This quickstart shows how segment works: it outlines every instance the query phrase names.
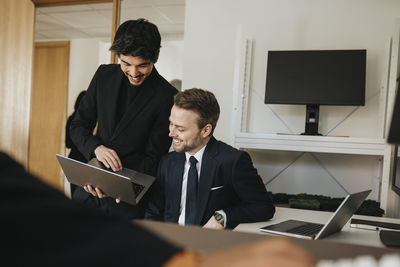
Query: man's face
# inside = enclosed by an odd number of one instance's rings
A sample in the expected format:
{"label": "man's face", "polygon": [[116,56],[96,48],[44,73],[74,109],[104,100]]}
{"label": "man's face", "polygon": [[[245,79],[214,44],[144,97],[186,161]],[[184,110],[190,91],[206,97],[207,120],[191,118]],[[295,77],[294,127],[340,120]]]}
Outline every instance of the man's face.
{"label": "man's face", "polygon": [[152,61],[143,59],[141,57],[137,57],[122,55],[121,53],[120,58],[121,64],[120,62],[121,69],[126,76],[129,80],[129,81],[132,85],[137,86],[141,85],[150,74],[151,74],[154,64]]}
{"label": "man's face", "polygon": [[197,113],[193,111],[180,108],[174,105],[171,110],[169,131],[170,131],[169,136],[173,138],[173,148],[178,152],[187,152],[192,155],[193,155],[203,147],[207,143],[209,139],[210,129],[211,125],[209,124],[202,129],[198,129],[198,121],[199,117]]}

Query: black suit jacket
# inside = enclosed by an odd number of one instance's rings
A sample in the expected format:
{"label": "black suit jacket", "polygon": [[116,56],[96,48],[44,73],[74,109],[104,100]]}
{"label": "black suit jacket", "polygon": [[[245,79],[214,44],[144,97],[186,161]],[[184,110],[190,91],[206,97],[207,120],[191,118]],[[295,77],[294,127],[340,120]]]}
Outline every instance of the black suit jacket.
{"label": "black suit jacket", "polygon": [[[173,101],[173,96],[177,93],[176,89],[160,76],[154,66],[151,73],[138,89],[138,93],[120,120],[116,119],[121,84],[126,77],[122,71],[119,64],[110,65],[101,65],[96,72],[89,86],[85,95],[82,99],[71,123],[70,130],[71,139],[87,160],[95,157],[94,151],[97,146],[102,145],[115,150],[122,162],[122,166],[155,176],[160,158],[169,151],[171,140],[169,136],[169,116]],[[89,203],[100,208],[108,214],[118,215],[127,218],[143,218],[145,206],[147,205],[147,197],[142,199],[139,205],[133,206],[126,203],[116,204],[114,199],[110,198],[100,199],[92,196],[79,187],[74,190],[72,198],[81,202]],[[97,133],[92,135],[97,122]]]}
{"label": "black suit jacket", "polygon": [[83,162],[87,162],[87,160],[86,159],[78,149],[71,139],[70,135],[70,131],[69,131],[71,123],[74,117],[75,113],[74,111],[68,118],[67,120],[66,127],[65,144],[67,148],[70,148],[70,152],[68,156],[70,158]]}
{"label": "black suit jacket", "polygon": [[[123,166],[155,176],[157,171],[157,167],[161,156],[167,153],[171,144],[171,140],[168,135],[169,119],[170,110],[173,104],[173,96],[177,93],[176,89],[160,76],[154,66],[152,72],[140,87],[140,91],[120,121],[116,121],[117,104],[122,80],[127,79],[121,70],[119,63],[109,65],[101,65],[96,72],[76,112],[70,128],[71,138],[83,155],[89,160],[94,156],[94,150],[97,146],[102,145],[115,150],[121,159]],[[92,135],[97,122],[98,123],[97,134]]]}
{"label": "black suit jacket", "polygon": [[[1,240],[3,244],[1,260],[4,264],[8,262],[15,266],[160,266],[173,255],[182,250],[172,245],[150,233],[146,230],[125,220],[105,215],[97,210],[83,207],[68,199],[60,192],[47,185],[25,172],[22,166],[18,164],[5,154],[0,152],[0,196],[1,200],[0,211],[1,216],[0,225]],[[156,258],[153,254],[157,251]]]}
{"label": "black suit jacket", "polygon": [[[238,150],[224,143],[211,138],[206,147],[203,156],[198,188],[197,212],[196,223],[203,226],[217,210],[223,210],[227,216],[227,228],[234,228],[240,223],[246,223],[269,220],[274,215],[275,209],[263,183],[261,178],[253,166],[250,156],[246,152]],[[172,222],[178,222],[180,208],[182,184],[185,160],[185,152],[171,152],[161,160],[156,181],[145,216],[146,219],[157,220]]]}

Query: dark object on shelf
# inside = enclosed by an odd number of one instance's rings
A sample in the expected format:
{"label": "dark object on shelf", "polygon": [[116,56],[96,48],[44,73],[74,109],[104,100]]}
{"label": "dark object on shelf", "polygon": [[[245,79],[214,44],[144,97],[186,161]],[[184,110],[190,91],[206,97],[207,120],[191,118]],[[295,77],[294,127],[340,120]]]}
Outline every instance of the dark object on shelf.
{"label": "dark object on shelf", "polygon": [[[327,211],[335,211],[343,200],[345,198],[332,198],[327,196],[306,194],[302,194],[294,195],[281,193],[272,194],[272,199],[274,204],[289,204],[289,207],[294,208],[314,210]],[[384,214],[384,210],[380,208],[380,203],[376,201],[372,200],[365,200],[361,206],[355,214],[363,215],[376,216],[380,217]]]}
{"label": "dark object on shelf", "polygon": [[363,204],[361,206],[357,211],[356,214],[363,215],[368,215],[377,216],[381,217],[384,213],[384,210],[380,208],[380,203],[372,200],[365,200]]}
{"label": "dark object on shelf", "polygon": [[314,199],[301,199],[291,198],[293,199],[289,199],[289,207],[294,208],[306,209],[313,210],[320,210],[320,203],[318,200]]}
{"label": "dark object on shelf", "polygon": [[290,195],[282,193],[275,193],[274,195],[273,193],[271,198],[273,201],[273,203],[278,204],[288,204],[289,202],[289,198],[293,197],[295,195]]}
{"label": "dark object on shelf", "polygon": [[398,231],[385,230],[381,230],[379,233],[380,239],[385,246],[395,248],[400,248],[400,232]]}

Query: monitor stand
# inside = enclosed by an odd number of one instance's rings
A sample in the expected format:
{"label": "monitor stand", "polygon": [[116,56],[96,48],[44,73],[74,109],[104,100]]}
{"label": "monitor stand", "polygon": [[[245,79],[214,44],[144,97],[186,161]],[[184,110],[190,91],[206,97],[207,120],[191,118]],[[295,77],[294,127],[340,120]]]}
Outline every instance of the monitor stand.
{"label": "monitor stand", "polygon": [[300,135],[317,135],[321,136],[323,134],[318,133],[319,115],[319,105],[315,104],[307,104],[306,107],[306,113],[305,128],[305,132]]}
{"label": "monitor stand", "polygon": [[399,231],[385,230],[381,230],[379,233],[380,239],[385,246],[388,247],[399,248],[400,246],[400,233]]}

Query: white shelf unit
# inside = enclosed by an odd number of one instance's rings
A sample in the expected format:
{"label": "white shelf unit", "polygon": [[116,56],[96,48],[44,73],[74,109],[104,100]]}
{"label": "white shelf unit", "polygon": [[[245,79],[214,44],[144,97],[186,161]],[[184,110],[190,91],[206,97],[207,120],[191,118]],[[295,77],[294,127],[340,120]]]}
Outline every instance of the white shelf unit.
{"label": "white shelf unit", "polygon": [[314,136],[275,134],[245,133],[240,132],[235,134],[234,139],[234,146],[240,149],[253,149],[270,150],[291,151],[312,152],[325,153],[344,154],[363,155],[378,156],[382,158],[381,165],[381,183],[379,195],[380,207],[386,211],[388,207],[387,201],[390,185],[391,152],[392,150],[391,146],[386,143],[385,139],[356,138],[348,137]]}
{"label": "white shelf unit", "polygon": [[238,133],[237,133],[236,132],[234,142],[236,147],[243,148],[275,150],[295,151],[314,152],[365,155],[385,156],[387,151],[390,147],[384,139],[371,139],[363,138],[341,137],[319,136],[292,135],[280,134]]}
{"label": "white shelf unit", "polygon": [[387,64],[381,86],[380,103],[379,113],[382,118],[378,131],[378,136],[383,138],[367,138],[345,137],[323,136],[312,136],[281,134],[253,133],[247,132],[247,109],[250,87],[252,51],[252,39],[245,39],[242,27],[239,25],[237,29],[235,73],[233,92],[233,103],[231,131],[231,141],[234,146],[239,149],[252,149],[293,151],[327,153],[361,155],[377,156],[381,158],[380,165],[380,176],[379,195],[380,207],[385,210],[387,216],[392,216],[394,211],[389,200],[390,182],[392,158],[392,146],[386,143],[385,137],[388,131],[393,105],[393,101],[397,86],[396,79],[399,73],[398,63],[400,32],[400,21],[398,19],[394,38],[388,41],[387,54]]}

